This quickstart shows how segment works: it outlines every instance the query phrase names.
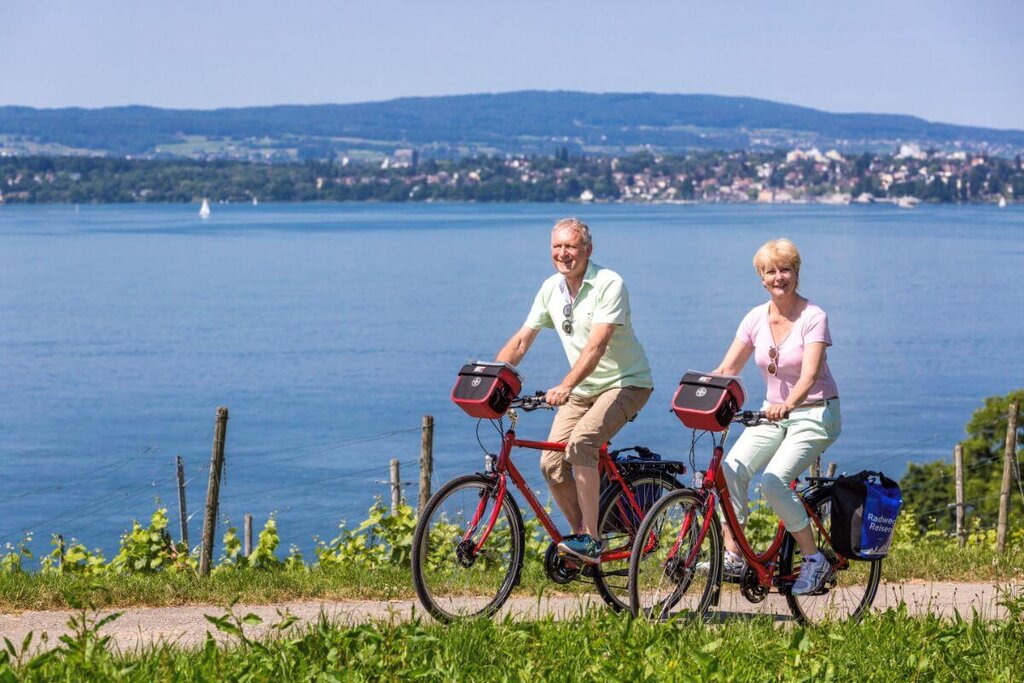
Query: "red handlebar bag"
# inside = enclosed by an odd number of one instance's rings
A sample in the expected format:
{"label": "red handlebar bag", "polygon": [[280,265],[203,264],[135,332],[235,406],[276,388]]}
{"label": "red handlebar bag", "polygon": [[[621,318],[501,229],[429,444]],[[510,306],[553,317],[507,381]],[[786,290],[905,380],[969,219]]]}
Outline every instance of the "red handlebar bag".
{"label": "red handlebar bag", "polygon": [[715,432],[722,431],[728,427],[733,417],[740,410],[745,398],[743,389],[738,377],[688,371],[682,378],[679,386],[673,398],[672,409],[678,418],[689,428]]}
{"label": "red handlebar bag", "polygon": [[478,418],[495,419],[502,416],[507,410],[511,401],[519,395],[522,387],[521,377],[514,367],[505,363],[474,362],[464,365],[453,388],[451,396],[453,402],[471,416]]}

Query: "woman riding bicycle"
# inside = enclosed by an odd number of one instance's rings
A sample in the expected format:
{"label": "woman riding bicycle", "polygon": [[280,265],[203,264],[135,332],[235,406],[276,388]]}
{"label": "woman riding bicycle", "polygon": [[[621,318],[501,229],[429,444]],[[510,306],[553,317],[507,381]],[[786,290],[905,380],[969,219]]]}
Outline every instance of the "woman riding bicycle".
{"label": "woman riding bicycle", "polygon": [[[829,564],[817,548],[806,511],[790,484],[839,436],[841,425],[838,391],[826,361],[826,347],[832,345],[826,313],[797,292],[801,259],[796,246],[786,238],[766,242],[756,253],[752,262],[771,300],[752,309],[741,321],[735,338],[715,374],[738,375],[752,354],[768,386],[763,410],[772,423],[747,428],[729,452],[722,466],[737,518],[744,523],[747,516],[749,479],[763,468],[762,493],[797,542],[804,557],[800,573],[791,593],[801,595],[819,591],[829,576]],[[736,579],[743,574],[744,564],[738,545],[726,527],[724,576]]]}

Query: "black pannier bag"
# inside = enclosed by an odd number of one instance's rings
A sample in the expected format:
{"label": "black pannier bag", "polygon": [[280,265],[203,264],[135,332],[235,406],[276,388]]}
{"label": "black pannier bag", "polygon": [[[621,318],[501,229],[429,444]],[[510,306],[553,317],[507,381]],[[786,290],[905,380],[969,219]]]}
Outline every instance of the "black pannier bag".
{"label": "black pannier bag", "polygon": [[[621,476],[628,480],[631,475],[654,474],[682,475],[687,471],[684,463],[673,461],[663,461],[661,455],[641,446],[634,446],[618,450],[612,457]],[[637,529],[644,516],[660,498],[664,490],[660,483],[634,484],[632,491],[641,512],[636,511],[624,496],[614,498],[616,507],[612,512],[610,529],[613,533],[623,531],[632,532]],[[617,484],[612,484],[607,474],[602,474],[600,488],[603,494],[611,485],[616,492],[621,490]]]}
{"label": "black pannier bag", "polygon": [[834,483],[831,510],[831,538],[834,549],[841,555],[852,560],[874,560],[883,558],[888,554],[902,503],[902,495],[898,483],[881,473],[864,470],[852,476],[839,477]]}
{"label": "black pannier bag", "polygon": [[673,399],[672,409],[685,426],[695,430],[722,431],[728,427],[733,417],[741,408],[745,399],[743,388],[738,377],[688,371],[682,378]]}
{"label": "black pannier bag", "polygon": [[473,362],[463,366],[451,394],[452,400],[468,414],[478,418],[495,419],[502,416],[507,410],[512,400],[519,395],[522,385],[521,377],[515,367],[506,363],[482,362]]}

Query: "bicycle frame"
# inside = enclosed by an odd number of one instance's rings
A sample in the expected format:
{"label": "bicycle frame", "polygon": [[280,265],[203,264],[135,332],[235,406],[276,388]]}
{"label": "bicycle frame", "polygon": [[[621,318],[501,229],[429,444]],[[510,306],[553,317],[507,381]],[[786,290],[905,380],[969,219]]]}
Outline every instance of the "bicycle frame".
{"label": "bicycle frame", "polygon": [[[775,536],[767,549],[759,554],[751,547],[733,508],[728,487],[721,464],[724,457],[724,447],[729,431],[728,427],[715,445],[709,466],[703,477],[700,489],[696,491],[703,499],[703,523],[690,557],[685,558],[684,566],[691,567],[707,533],[716,504],[720,501],[725,523],[748,565],[755,570],[759,585],[768,588],[792,577],[780,577],[775,581],[776,560],[782,547],[786,532],[783,522],[779,520]],[[690,532],[693,520],[693,512],[688,512],[668,557],[673,557],[683,539]],[[826,539],[831,542],[826,530],[815,512],[808,504],[804,496],[799,496],[812,523],[816,525]],[[789,485],[795,490],[796,480]],[[846,561],[840,558],[840,565]]]}
{"label": "bicycle frame", "polygon": [[[525,440],[517,439],[513,425],[503,434],[501,450],[492,474],[497,478],[498,486],[495,503],[479,540],[473,550],[475,555],[482,548],[496,523],[506,495],[508,495],[508,478],[521,493],[543,527],[556,544],[562,541],[563,537],[513,462],[511,456],[512,448],[521,448],[565,452],[566,443]],[[625,493],[633,512],[638,513],[637,520],[643,518],[643,511],[608,453],[608,444],[604,443],[599,450],[598,472],[608,475],[609,482],[615,482]],[[482,499],[463,539],[467,543],[478,527],[487,503],[486,499]],[[602,561],[622,560],[629,557],[628,549],[604,552],[601,557]]]}

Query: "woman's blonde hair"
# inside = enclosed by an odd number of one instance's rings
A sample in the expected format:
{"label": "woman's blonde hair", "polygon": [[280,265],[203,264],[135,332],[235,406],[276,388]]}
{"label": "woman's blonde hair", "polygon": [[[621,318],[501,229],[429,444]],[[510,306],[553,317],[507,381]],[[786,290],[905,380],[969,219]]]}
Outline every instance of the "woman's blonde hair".
{"label": "woman's blonde hair", "polygon": [[798,277],[801,265],[801,258],[798,250],[793,242],[785,238],[768,241],[758,249],[753,258],[753,265],[758,275],[762,276],[769,266],[776,265],[789,265],[794,271]]}

